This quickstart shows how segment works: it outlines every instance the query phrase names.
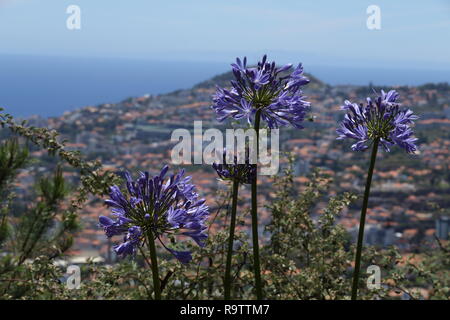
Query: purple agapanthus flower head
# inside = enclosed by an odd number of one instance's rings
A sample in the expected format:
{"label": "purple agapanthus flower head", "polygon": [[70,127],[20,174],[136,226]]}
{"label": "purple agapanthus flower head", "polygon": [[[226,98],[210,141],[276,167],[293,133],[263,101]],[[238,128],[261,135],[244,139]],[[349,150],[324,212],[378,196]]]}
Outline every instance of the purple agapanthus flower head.
{"label": "purple agapanthus flower head", "polygon": [[127,192],[125,196],[117,185],[110,188],[110,199],[105,201],[112,209],[112,214],[116,219],[103,216],[99,217],[99,224],[104,230],[108,237],[124,234],[124,242],[113,247],[116,252],[121,257],[134,254],[139,246],[143,245],[146,236],[150,232],[167,249],[183,263],[189,262],[190,252],[173,250],[166,247],[162,241],[162,236],[166,234],[190,236],[198,245],[203,246],[207,237],[206,231],[206,222],[209,212],[204,199],[200,199],[195,191],[195,187],[190,181],[192,177],[184,176],[184,170],[165,178],[169,167],[165,166],[158,175],[151,177],[148,172],[141,172],[139,177],[134,181],[129,173],[125,173]]}
{"label": "purple agapanthus flower head", "polygon": [[358,151],[362,151],[368,148],[370,143],[377,139],[385,151],[389,152],[391,146],[396,145],[402,148],[408,153],[412,153],[417,150],[416,141],[418,140],[413,136],[413,132],[411,126],[418,117],[409,109],[401,109],[398,101],[399,95],[394,89],[386,93],[382,90],[376,99],[367,98],[367,104],[356,104],[346,100],[344,105],[341,109],[347,111],[344,119],[336,131],[339,135],[337,139],[342,139],[349,138],[357,141],[351,146],[352,150]]}
{"label": "purple agapanthus flower head", "polygon": [[245,163],[238,163],[238,157],[234,156],[232,163],[227,163],[226,150],[224,147],[223,154],[223,161],[220,163],[213,163],[212,165],[219,177],[223,180],[235,181],[236,180],[241,184],[250,184],[254,179],[256,175],[257,169],[255,165],[250,163],[248,153],[248,149],[245,159]]}
{"label": "purple agapanthus flower head", "polygon": [[302,123],[310,104],[309,102],[305,101],[301,87],[310,82],[304,75],[301,63],[295,68],[290,64],[277,68],[275,62],[268,62],[265,54],[261,61],[254,67],[247,66],[247,59],[240,60],[238,57],[235,63],[231,65],[235,80],[231,81],[231,89],[226,89],[218,87],[216,93],[213,98],[213,103],[212,108],[216,111],[218,121],[223,121],[228,118],[239,120],[245,118],[251,124],[256,111],[260,110],[262,120],[266,122],[269,128],[277,128],[281,126],[291,125],[297,128],[303,128]]}

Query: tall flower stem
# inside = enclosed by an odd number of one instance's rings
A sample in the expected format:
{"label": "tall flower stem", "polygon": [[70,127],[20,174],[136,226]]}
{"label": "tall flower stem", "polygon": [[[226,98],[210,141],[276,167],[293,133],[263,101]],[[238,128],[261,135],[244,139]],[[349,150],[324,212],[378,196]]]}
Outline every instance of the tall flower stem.
{"label": "tall flower stem", "polygon": [[360,269],[361,257],[364,235],[365,220],[368,204],[369,197],[372,178],[376,160],[377,150],[378,152],[379,139],[374,139],[370,163],[367,177],[364,195],[362,209],[360,219],[358,238],[357,246],[355,258],[355,266],[354,271],[351,297],[352,301],[357,299],[358,288]]}
{"label": "tall flower stem", "polygon": [[236,220],[236,216],[238,196],[239,180],[234,178],[232,189],[232,200],[231,215],[229,231],[228,248],[227,256],[226,261],[226,266],[225,281],[224,285],[225,289],[225,293],[224,296],[225,300],[229,300],[231,297],[231,270],[232,256],[234,237],[235,228]]}
{"label": "tall flower stem", "polygon": [[[253,245],[254,267],[255,282],[257,299],[262,301],[262,292],[261,275],[260,264],[259,251],[258,228],[257,203],[257,164],[255,164],[256,168],[256,173],[251,185],[251,191],[252,205],[251,209],[252,221],[252,231]],[[256,132],[256,144],[257,160],[259,153],[259,132],[261,113],[261,109],[258,109],[255,114],[255,121],[254,128]]]}
{"label": "tall flower stem", "polygon": [[156,250],[155,241],[153,234],[151,230],[148,230],[147,237],[149,247],[150,251],[150,256],[152,272],[153,282],[154,292],[154,296],[155,300],[161,300],[161,289],[159,275],[158,267]]}

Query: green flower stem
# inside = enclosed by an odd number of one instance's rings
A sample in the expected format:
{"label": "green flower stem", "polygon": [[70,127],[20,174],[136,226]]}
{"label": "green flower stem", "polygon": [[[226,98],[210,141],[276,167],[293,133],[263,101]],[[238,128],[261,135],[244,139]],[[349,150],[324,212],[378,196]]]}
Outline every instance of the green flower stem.
{"label": "green flower stem", "polygon": [[154,239],[153,234],[151,230],[148,230],[147,237],[149,247],[150,251],[150,256],[152,272],[153,280],[154,292],[154,296],[155,300],[161,300],[161,289],[159,275],[157,259],[156,248]]}
{"label": "green flower stem", "polygon": [[[251,188],[252,205],[251,209],[252,221],[252,230],[253,246],[254,266],[254,270],[256,291],[257,299],[262,301],[262,292],[261,275],[260,264],[259,251],[258,228],[257,203],[257,164],[255,164],[256,168],[256,172],[254,180],[252,181]],[[255,116],[255,123],[254,128],[256,132],[256,148],[257,156],[259,153],[259,131],[261,114],[261,110],[257,109]]]}
{"label": "green flower stem", "polygon": [[379,143],[379,139],[374,139],[370,163],[367,177],[364,196],[363,201],[362,210],[361,212],[359,229],[357,247],[355,258],[355,266],[354,271],[351,297],[352,301],[357,299],[358,286],[360,270],[361,256],[364,237],[365,220],[368,204],[369,197],[372,178],[373,173],[375,165],[376,157]]}
{"label": "green flower stem", "polygon": [[232,200],[231,215],[229,231],[228,249],[226,261],[225,284],[224,282],[225,292],[224,296],[225,300],[229,300],[231,297],[231,270],[232,256],[234,237],[235,228],[236,220],[236,213],[238,197],[238,193],[239,183],[238,179],[234,179],[233,183],[232,192]]}

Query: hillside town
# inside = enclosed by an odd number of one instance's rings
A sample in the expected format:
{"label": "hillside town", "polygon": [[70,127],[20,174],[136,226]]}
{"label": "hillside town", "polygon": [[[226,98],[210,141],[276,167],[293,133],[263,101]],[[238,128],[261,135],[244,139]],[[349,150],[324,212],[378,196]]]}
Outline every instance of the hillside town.
{"label": "hillside town", "polygon": [[[311,174],[316,168],[334,180],[333,192],[353,192],[359,195],[363,192],[368,163],[368,154],[352,152],[348,143],[336,140],[336,125],[343,116],[340,107],[346,99],[355,102],[362,102],[376,90],[396,89],[400,94],[401,103],[420,116],[415,128],[419,143],[419,151],[413,155],[407,155],[394,149],[391,153],[380,152],[375,173],[366,226],[366,243],[383,247],[395,245],[404,252],[418,252],[425,243],[433,243],[436,237],[447,241],[450,224],[449,215],[437,214],[436,205],[447,209],[450,205],[450,84],[430,84],[417,87],[406,87],[385,88],[369,86],[332,86],[325,84],[311,76],[311,82],[304,91],[312,105],[303,130],[284,128],[280,130],[280,152],[291,152],[295,159],[294,166],[295,182],[299,192],[308,182]],[[216,84],[226,86],[232,75],[227,73],[201,83],[190,89],[177,91],[162,95],[146,95],[127,99],[119,103],[112,103],[86,107],[65,113],[61,116],[46,119],[35,116],[28,120],[31,125],[53,128],[61,133],[61,138],[66,139],[68,148],[80,151],[91,159],[100,159],[106,169],[119,173],[127,170],[135,174],[139,171],[157,172],[165,164],[171,165],[171,150],[175,143],[170,138],[175,129],[183,128],[192,131],[194,121],[202,121],[204,130],[213,127],[223,130],[231,124],[217,122],[210,107]],[[80,230],[70,254],[75,258],[99,256],[108,261],[115,259],[111,249],[114,239],[110,242],[98,226],[98,216],[110,214],[102,199],[91,199],[88,205],[80,212],[83,226]],[[224,186],[210,166],[206,165],[185,165],[186,170],[198,187],[199,192],[213,210],[216,206],[214,194]],[[339,221],[356,239],[360,204],[359,200],[342,213]],[[264,202],[269,204],[274,195],[266,191],[273,181],[271,177],[263,177],[259,180],[261,193],[261,232],[263,236],[263,225],[271,220],[264,208]],[[31,171],[44,172],[54,161],[43,151],[34,151],[33,156],[41,160],[29,166]],[[32,182],[29,174],[22,172],[19,187],[26,189]],[[287,156],[282,156],[280,162],[282,168],[287,165]],[[247,210],[248,206],[243,205],[241,210]],[[70,172],[65,175],[70,179]]]}

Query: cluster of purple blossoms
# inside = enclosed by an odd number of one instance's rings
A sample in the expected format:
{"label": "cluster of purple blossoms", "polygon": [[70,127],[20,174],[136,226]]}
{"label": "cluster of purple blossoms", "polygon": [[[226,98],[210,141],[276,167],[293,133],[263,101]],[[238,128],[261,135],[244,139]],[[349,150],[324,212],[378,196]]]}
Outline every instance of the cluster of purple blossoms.
{"label": "cluster of purple blossoms", "polygon": [[115,219],[103,216],[98,219],[108,237],[124,234],[123,243],[114,246],[114,249],[119,256],[123,257],[134,254],[137,248],[145,243],[145,236],[150,234],[155,238],[150,241],[158,239],[162,245],[184,264],[192,259],[190,251],[179,251],[166,247],[161,238],[165,234],[182,235],[191,237],[198,245],[203,246],[207,236],[205,232],[206,227],[205,222],[209,215],[209,211],[204,199],[198,199],[198,195],[195,191],[195,186],[190,183],[191,176],[184,177],[184,169],[166,179],[164,178],[169,168],[165,165],[160,174],[151,178],[148,172],[141,172],[139,178],[134,181],[129,173],[125,173],[128,197],[124,195],[117,186],[111,186],[110,191],[110,199],[105,202],[110,206]]}
{"label": "cluster of purple blossoms", "polygon": [[250,164],[248,153],[248,151],[245,159],[245,163],[239,164],[237,156],[234,156],[233,163],[227,163],[226,158],[226,149],[224,149],[223,154],[223,163],[213,163],[212,165],[218,175],[222,180],[237,181],[241,184],[251,184],[255,177],[256,176],[257,168],[254,164]]}
{"label": "cluster of purple blossoms", "polygon": [[213,98],[213,108],[217,115],[218,121],[223,121],[228,118],[237,120],[245,118],[251,124],[256,111],[260,109],[261,117],[267,124],[269,128],[276,128],[290,124],[297,128],[301,128],[310,103],[305,101],[301,87],[310,82],[303,74],[303,68],[300,63],[291,73],[292,65],[290,64],[280,67],[276,67],[275,62],[267,63],[267,58],[265,54],[262,61],[258,62],[256,67],[247,67],[247,59],[240,60],[238,57],[236,63],[231,65],[235,80],[230,81],[232,88],[229,90],[218,87],[216,93]]}
{"label": "cluster of purple blossoms", "polygon": [[358,141],[350,147],[355,151],[362,151],[368,148],[368,143],[377,139],[386,151],[389,152],[391,146],[396,145],[411,153],[417,150],[415,143],[418,140],[413,136],[413,132],[411,126],[418,117],[409,109],[400,109],[400,104],[397,102],[399,95],[394,89],[386,93],[381,90],[381,94],[374,100],[367,98],[367,105],[352,103],[347,99],[341,109],[347,111],[344,119],[336,131],[339,135],[337,139],[341,139],[350,138]]}

